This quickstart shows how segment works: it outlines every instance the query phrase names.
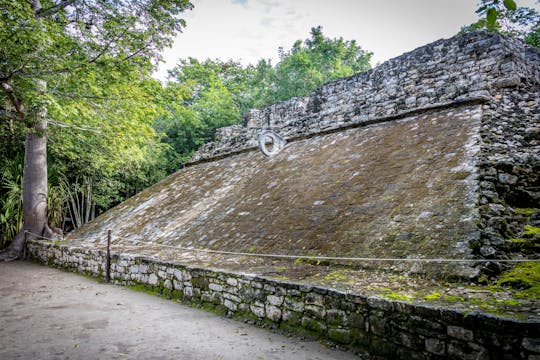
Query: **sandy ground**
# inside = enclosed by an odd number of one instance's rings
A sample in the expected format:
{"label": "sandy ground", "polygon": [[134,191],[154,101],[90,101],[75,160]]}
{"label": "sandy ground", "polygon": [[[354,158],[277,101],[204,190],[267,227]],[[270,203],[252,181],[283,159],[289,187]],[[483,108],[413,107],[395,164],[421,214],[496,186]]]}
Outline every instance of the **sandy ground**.
{"label": "sandy ground", "polygon": [[258,359],[262,360],[281,359],[356,359],[352,353],[327,348],[321,344],[282,335],[156,297],[118,286],[104,284],[73,274],[25,262],[0,263],[0,359],[214,359]]}

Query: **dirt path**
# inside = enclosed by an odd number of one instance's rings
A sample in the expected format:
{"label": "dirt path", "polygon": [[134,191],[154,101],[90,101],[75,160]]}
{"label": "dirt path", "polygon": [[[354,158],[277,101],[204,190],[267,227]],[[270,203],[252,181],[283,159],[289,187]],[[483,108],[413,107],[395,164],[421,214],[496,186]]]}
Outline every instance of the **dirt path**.
{"label": "dirt path", "polygon": [[0,263],[0,359],[217,359],[355,359],[353,354],[325,348],[322,344],[287,337],[245,324],[122,287],[103,284],[77,275],[25,262]]}

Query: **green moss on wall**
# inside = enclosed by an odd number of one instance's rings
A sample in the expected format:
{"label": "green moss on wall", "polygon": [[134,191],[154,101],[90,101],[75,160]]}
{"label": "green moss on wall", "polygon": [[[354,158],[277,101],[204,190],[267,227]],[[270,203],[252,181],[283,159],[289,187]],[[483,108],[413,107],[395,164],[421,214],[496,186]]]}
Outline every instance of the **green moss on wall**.
{"label": "green moss on wall", "polygon": [[536,300],[540,299],[540,263],[520,263],[512,269],[502,274],[497,284],[504,287],[509,287],[517,291],[514,296],[520,298]]}

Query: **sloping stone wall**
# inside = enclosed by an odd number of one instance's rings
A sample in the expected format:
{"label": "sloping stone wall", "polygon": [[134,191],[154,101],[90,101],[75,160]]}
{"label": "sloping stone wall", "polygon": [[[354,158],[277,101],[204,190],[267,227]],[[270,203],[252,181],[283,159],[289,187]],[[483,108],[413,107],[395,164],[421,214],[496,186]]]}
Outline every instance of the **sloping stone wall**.
{"label": "sloping stone wall", "polygon": [[[480,104],[428,112],[379,125],[337,132],[290,143],[278,154],[269,158],[258,152],[248,152],[188,167],[110,210],[88,224],[70,233],[69,240],[99,243],[105,240],[107,229],[113,229],[123,246],[157,243],[172,246],[243,252],[263,252],[268,254],[345,256],[350,257],[373,257],[472,258],[469,242],[478,239],[477,218],[477,203],[478,193],[475,163],[479,148],[479,130],[482,113]],[[458,265],[424,264],[415,267],[415,271],[440,276],[475,277],[478,271],[467,264]]]}
{"label": "sloping stone wall", "polygon": [[[306,284],[279,281],[253,275],[226,272],[210,269],[193,268],[179,264],[159,261],[149,258],[113,253],[111,264],[111,279],[116,284],[141,287],[165,297],[200,306],[222,314],[266,324],[283,330],[329,340],[367,354],[387,358],[422,359],[537,359],[540,355],[540,323],[519,321],[499,318],[477,312],[465,314],[455,310],[417,305],[410,303],[363,296]],[[39,262],[99,277],[105,277],[105,251],[32,241],[28,245],[29,256]]]}
{"label": "sloping stone wall", "polygon": [[370,71],[325,84],[305,98],[296,98],[247,113],[243,124],[218,129],[215,141],[205,145],[192,157],[191,162],[197,162],[257,147],[257,134],[263,129],[272,129],[288,140],[351,126],[358,126],[396,117],[415,112],[467,102],[492,100],[491,93],[500,88],[517,86],[525,82],[540,84],[540,64],[538,51],[529,48],[520,40],[483,32],[477,32],[456,36],[450,39],[443,39],[419,48],[388,61]]}
{"label": "sloping stone wall", "polygon": [[[127,245],[155,243],[181,247],[281,254],[362,257],[411,257],[469,259],[475,258],[492,259],[528,257],[538,259],[540,247],[534,243],[524,253],[522,243],[509,240],[518,238],[525,225],[540,226],[540,210],[525,218],[515,213],[514,208],[539,208],[540,190],[540,54],[519,40],[488,33],[479,32],[461,35],[424,46],[385,63],[369,72],[326,84],[306,98],[299,98],[249,112],[243,125],[219,129],[215,142],[205,145],[194,157],[191,165],[122,203],[69,235],[69,240],[100,243],[109,228]],[[503,270],[497,261],[489,264],[418,266],[415,271],[436,276],[454,276],[473,280],[494,278]],[[257,135],[261,129],[272,129],[290,142],[272,158],[250,150],[257,146]]]}

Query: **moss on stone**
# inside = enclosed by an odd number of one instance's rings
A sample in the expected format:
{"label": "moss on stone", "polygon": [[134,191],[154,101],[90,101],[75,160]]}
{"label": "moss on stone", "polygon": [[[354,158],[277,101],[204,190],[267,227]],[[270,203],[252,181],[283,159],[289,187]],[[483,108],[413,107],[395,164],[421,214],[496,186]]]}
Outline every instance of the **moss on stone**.
{"label": "moss on stone", "polygon": [[332,328],[328,330],[328,335],[330,339],[338,343],[343,344],[349,344],[351,341],[351,335],[350,331],[346,329]]}
{"label": "moss on stone", "polygon": [[470,176],[471,174],[471,172],[469,171],[455,171],[451,176],[452,179],[455,180],[463,180]]}
{"label": "moss on stone", "polygon": [[536,227],[529,225],[525,225],[524,228],[524,232],[523,230],[522,236],[526,237],[537,238],[535,237],[540,237],[540,227]]}
{"label": "moss on stone", "polygon": [[452,303],[457,302],[465,302],[465,298],[462,297],[457,295],[445,295],[447,296],[443,296],[440,298],[446,302]]}
{"label": "moss on stone", "polygon": [[325,334],[326,330],[326,325],[322,322],[318,320],[308,317],[303,317],[302,320],[302,328],[304,329],[313,336],[317,337],[321,337]]}
{"label": "moss on stone", "polygon": [[433,300],[441,298],[442,294],[438,292],[434,292],[429,294],[428,294],[424,296],[424,299],[427,300]]}
{"label": "moss on stone", "polygon": [[379,296],[385,297],[385,298],[393,300],[407,301],[410,302],[414,300],[415,296],[412,295],[407,293],[407,294],[394,291],[389,289],[383,288],[382,287],[377,294]]}
{"label": "moss on stone", "polygon": [[536,300],[540,299],[540,263],[520,263],[512,269],[502,274],[497,284],[504,287],[509,287],[517,291],[514,295],[519,298]]}
{"label": "moss on stone", "polygon": [[540,211],[540,209],[536,208],[513,208],[514,212],[517,214],[522,215],[528,217],[532,216],[535,212]]}
{"label": "moss on stone", "polygon": [[156,295],[159,296],[160,294],[157,288],[148,285],[142,284],[135,284],[133,285],[128,285],[128,287],[136,291],[152,295]]}

